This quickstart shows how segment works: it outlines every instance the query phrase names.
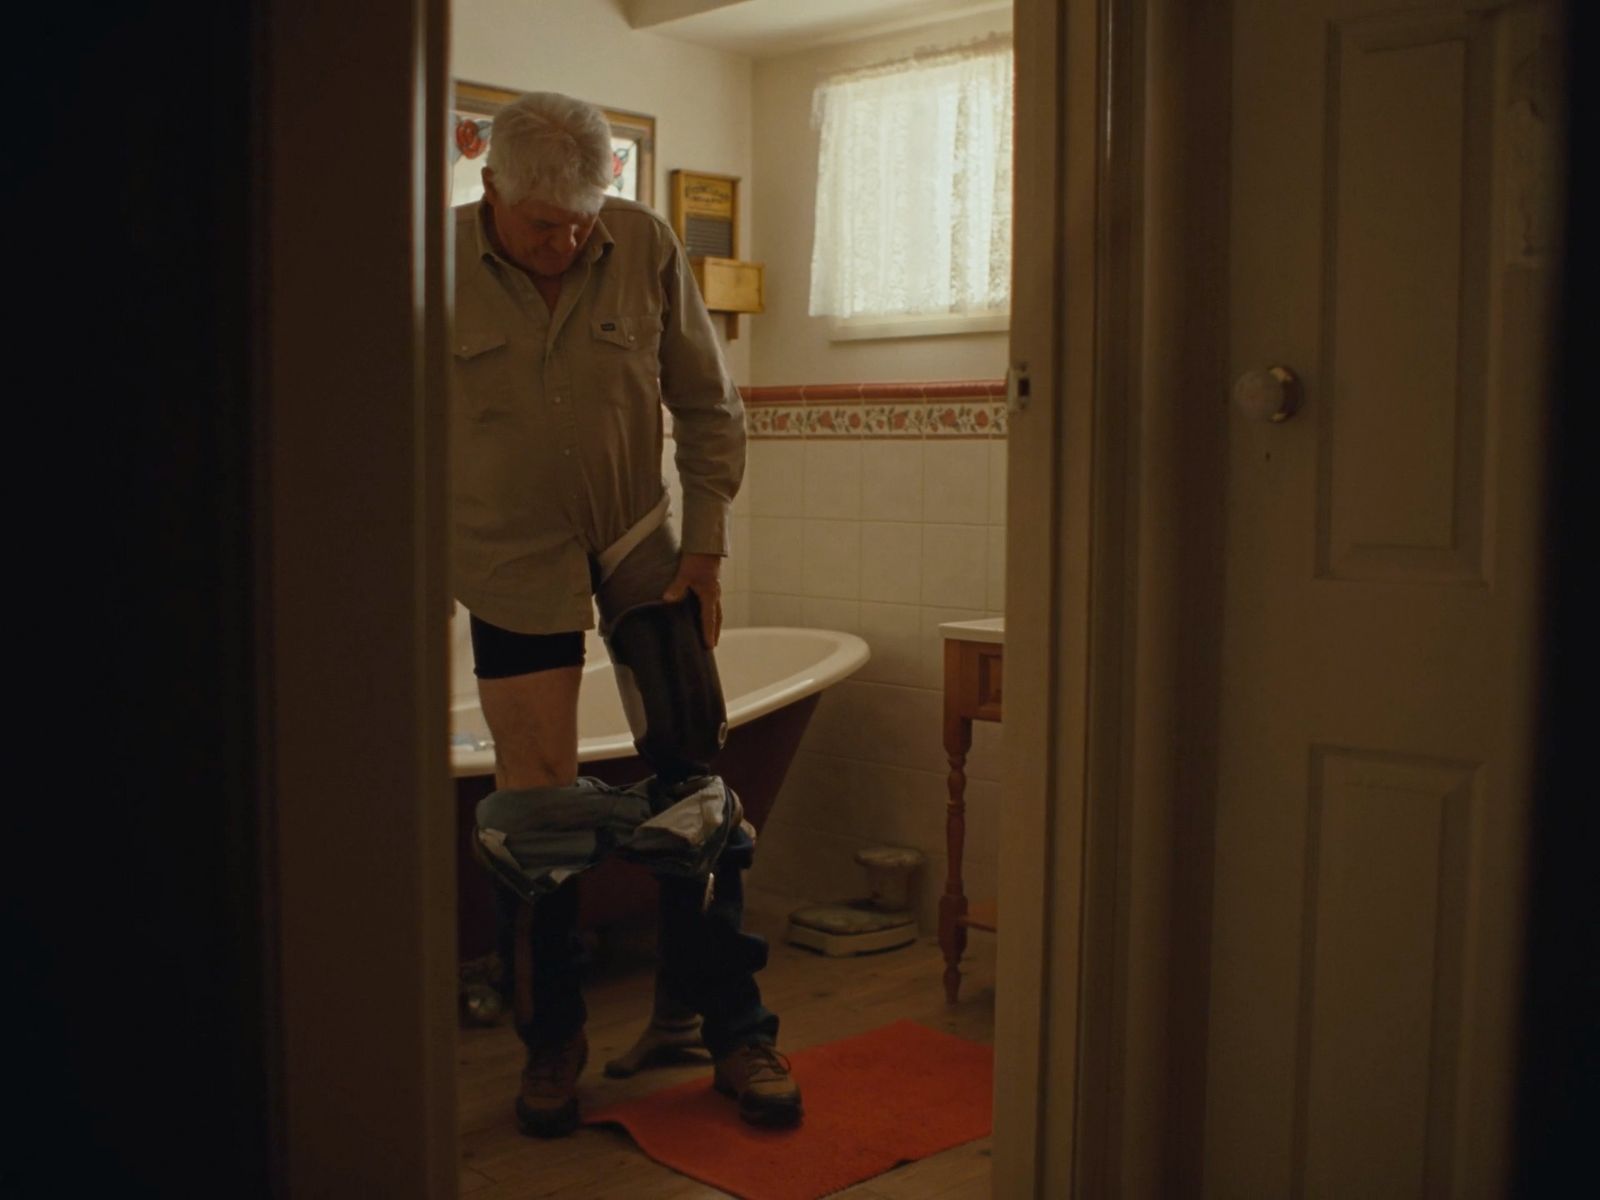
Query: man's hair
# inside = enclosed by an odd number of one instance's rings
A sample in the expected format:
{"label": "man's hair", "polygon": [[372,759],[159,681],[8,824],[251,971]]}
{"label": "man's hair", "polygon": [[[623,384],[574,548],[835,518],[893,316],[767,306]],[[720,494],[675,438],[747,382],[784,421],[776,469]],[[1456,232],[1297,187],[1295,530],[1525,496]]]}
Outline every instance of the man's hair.
{"label": "man's hair", "polygon": [[487,162],[497,191],[508,203],[517,204],[528,197],[572,212],[597,213],[613,178],[613,156],[609,124],[599,107],[558,93],[534,92],[510,102],[494,116]]}

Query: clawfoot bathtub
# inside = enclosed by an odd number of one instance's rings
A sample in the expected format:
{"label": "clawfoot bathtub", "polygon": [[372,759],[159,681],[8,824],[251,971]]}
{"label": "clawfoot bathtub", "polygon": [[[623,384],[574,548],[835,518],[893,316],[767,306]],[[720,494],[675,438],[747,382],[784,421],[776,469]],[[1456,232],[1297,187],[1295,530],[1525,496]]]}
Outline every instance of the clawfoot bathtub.
{"label": "clawfoot bathtub", "polygon": [[[714,766],[742,800],[747,820],[760,831],[823,689],[857,671],[868,659],[867,643],[852,634],[781,626],[726,629],[715,653],[728,713],[729,736]],[[451,758],[457,804],[459,957],[467,962],[493,950],[495,924],[492,880],[470,853],[476,803],[494,789],[494,749],[477,699],[465,613],[459,611],[452,626]],[[645,777],[650,771],[636,755],[607,654],[597,635],[590,631],[579,702],[579,771],[622,786]],[[640,868],[620,860],[608,860],[586,874],[581,884],[580,926],[591,929],[649,911],[655,901],[655,882]]]}

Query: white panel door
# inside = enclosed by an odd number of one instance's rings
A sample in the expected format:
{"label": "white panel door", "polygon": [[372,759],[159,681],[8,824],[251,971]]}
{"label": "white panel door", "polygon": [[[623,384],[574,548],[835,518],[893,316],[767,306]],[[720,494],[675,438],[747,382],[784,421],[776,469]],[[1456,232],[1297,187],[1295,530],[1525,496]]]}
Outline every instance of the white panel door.
{"label": "white panel door", "polygon": [[1538,561],[1537,526],[1547,293],[1552,280],[1559,50],[1553,5],[1352,0],[1236,0],[1234,16],[1230,354],[1235,375],[1282,365],[1301,379],[1304,403],[1281,423],[1232,412],[1227,493],[1226,607],[1205,1132],[1205,1193],[1219,1197],[1497,1195],[1509,1150]]}

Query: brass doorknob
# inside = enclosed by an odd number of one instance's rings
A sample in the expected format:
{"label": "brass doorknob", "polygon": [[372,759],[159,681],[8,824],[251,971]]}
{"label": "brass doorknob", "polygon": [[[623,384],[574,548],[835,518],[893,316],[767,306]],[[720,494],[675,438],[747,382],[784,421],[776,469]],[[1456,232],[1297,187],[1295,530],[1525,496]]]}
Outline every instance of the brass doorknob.
{"label": "brass doorknob", "polygon": [[1298,411],[1303,398],[1303,392],[1298,378],[1287,366],[1275,365],[1246,371],[1236,381],[1233,388],[1233,403],[1239,412],[1250,419],[1277,423],[1286,421]]}

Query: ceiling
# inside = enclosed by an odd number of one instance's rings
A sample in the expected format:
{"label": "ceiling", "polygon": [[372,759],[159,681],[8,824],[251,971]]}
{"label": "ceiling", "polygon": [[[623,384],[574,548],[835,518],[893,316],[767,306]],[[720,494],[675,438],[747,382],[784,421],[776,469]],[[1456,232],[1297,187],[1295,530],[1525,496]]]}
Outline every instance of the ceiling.
{"label": "ceiling", "polygon": [[770,57],[826,44],[873,36],[919,25],[1010,7],[1012,0],[621,0],[621,7],[632,28],[756,58]]}

